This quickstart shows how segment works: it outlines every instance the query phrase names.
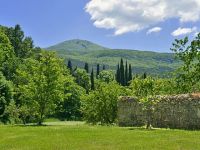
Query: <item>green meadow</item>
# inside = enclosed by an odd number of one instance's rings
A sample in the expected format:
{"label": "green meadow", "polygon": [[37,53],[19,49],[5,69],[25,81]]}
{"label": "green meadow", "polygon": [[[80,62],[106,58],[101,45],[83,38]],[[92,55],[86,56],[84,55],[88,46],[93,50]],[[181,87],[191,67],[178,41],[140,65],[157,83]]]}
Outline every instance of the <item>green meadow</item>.
{"label": "green meadow", "polygon": [[5,125],[0,125],[0,150],[135,150],[196,150],[200,149],[200,131],[171,130],[169,129],[157,129],[147,130],[143,128],[128,128],[112,126],[93,126],[87,125],[82,122],[47,122],[45,126],[38,126],[30,125],[26,126],[20,125],[15,125],[11,126]]}

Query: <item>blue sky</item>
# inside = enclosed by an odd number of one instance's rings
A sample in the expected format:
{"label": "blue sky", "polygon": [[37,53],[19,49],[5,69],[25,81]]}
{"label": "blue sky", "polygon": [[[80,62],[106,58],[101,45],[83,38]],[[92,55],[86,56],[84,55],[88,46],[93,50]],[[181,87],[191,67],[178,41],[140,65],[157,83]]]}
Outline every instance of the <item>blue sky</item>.
{"label": "blue sky", "polygon": [[[110,48],[123,48],[128,49],[149,50],[161,52],[170,52],[171,44],[175,38],[181,38],[187,35],[194,36],[194,34],[198,32],[200,27],[200,5],[199,0],[191,0],[191,3],[184,4],[185,0],[178,0],[183,2],[180,6],[176,6],[170,13],[163,11],[163,5],[165,8],[173,6],[166,0],[161,0],[166,3],[155,3],[155,0],[148,0],[148,4],[143,0],[143,3],[136,1],[133,5],[133,0],[126,0],[123,4],[123,0],[106,0],[108,1],[100,0],[50,0],[1,0],[0,19],[0,25],[13,26],[16,24],[20,24],[25,32],[26,35],[32,37],[36,46],[45,47],[67,40],[74,39],[85,39]],[[187,13],[183,15],[177,15],[181,11]],[[155,6],[155,9],[148,8],[150,5]],[[194,7],[192,13],[188,10]],[[145,17],[139,12],[145,12]],[[135,6],[137,6],[137,10],[135,10]],[[196,1],[199,5],[195,4]]]}

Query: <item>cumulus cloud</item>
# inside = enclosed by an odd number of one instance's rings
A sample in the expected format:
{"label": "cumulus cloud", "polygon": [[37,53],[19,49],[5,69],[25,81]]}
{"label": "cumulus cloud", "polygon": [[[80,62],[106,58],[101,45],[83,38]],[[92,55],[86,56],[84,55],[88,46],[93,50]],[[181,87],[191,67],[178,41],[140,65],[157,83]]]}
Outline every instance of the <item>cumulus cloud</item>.
{"label": "cumulus cloud", "polygon": [[160,27],[156,27],[149,29],[147,32],[147,34],[156,33],[161,31],[163,29]]}
{"label": "cumulus cloud", "polygon": [[177,18],[181,22],[195,22],[200,20],[200,0],[144,0],[91,0],[87,4],[85,8],[86,12],[90,14],[95,26],[99,28],[114,29],[116,35],[120,35],[129,32],[133,32],[142,30],[142,29],[150,27],[160,22],[173,18]]}
{"label": "cumulus cloud", "polygon": [[179,28],[172,32],[171,35],[174,36],[189,35],[187,34],[195,33],[193,34],[197,33],[197,27],[189,28],[180,28],[179,26]]}

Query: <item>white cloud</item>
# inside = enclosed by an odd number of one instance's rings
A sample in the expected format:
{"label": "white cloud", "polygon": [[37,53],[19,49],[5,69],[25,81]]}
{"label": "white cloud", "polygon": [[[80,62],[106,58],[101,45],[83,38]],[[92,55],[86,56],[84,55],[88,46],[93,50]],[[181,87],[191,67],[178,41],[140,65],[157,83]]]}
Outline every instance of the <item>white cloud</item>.
{"label": "white cloud", "polygon": [[200,20],[200,0],[144,0],[91,0],[87,4],[85,8],[86,12],[87,12],[91,15],[91,19],[94,21],[94,25],[99,28],[111,29],[115,29],[115,35],[120,35],[129,32],[133,32],[141,30],[152,26],[158,23],[166,20],[172,18],[177,18],[181,22],[195,22]]}
{"label": "white cloud", "polygon": [[179,26],[179,28],[172,32],[171,35],[174,36],[189,35],[187,34],[195,33],[193,34],[197,33],[197,27],[189,28],[180,28]]}
{"label": "white cloud", "polygon": [[156,27],[149,29],[147,32],[147,34],[156,33],[161,31],[163,29],[160,27]]}

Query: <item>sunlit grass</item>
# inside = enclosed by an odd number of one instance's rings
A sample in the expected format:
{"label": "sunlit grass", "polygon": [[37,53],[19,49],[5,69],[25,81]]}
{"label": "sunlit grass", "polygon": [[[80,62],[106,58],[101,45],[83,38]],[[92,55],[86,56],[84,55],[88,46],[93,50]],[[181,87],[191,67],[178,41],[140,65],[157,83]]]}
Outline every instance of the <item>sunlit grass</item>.
{"label": "sunlit grass", "polygon": [[53,150],[118,150],[132,150],[136,149],[149,150],[196,150],[200,149],[200,131],[171,130],[167,129],[161,129],[147,130],[143,128],[122,128],[114,126],[90,126],[85,124],[81,122],[48,122],[46,126],[6,126],[0,125],[0,150]]}

